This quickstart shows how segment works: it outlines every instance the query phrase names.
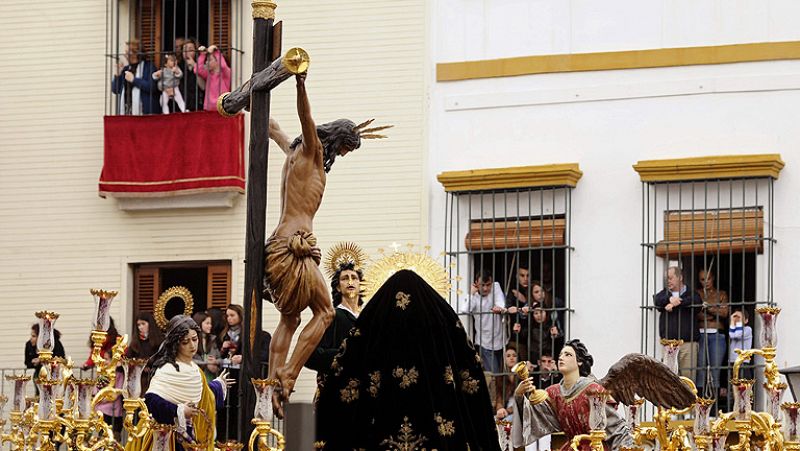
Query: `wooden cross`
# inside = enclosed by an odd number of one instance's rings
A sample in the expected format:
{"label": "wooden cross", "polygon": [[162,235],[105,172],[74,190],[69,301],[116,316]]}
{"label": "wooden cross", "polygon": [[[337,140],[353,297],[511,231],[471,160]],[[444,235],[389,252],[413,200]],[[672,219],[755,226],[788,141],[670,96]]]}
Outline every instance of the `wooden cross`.
{"label": "wooden cross", "polygon": [[[261,377],[261,363],[259,359],[262,337],[261,329],[262,313],[262,291],[264,268],[264,248],[266,228],[267,180],[269,141],[267,126],[270,112],[270,90],[252,90],[250,94],[251,122],[250,132],[249,163],[247,178],[244,301],[244,314],[241,339],[242,347],[242,364],[237,388],[241,395],[237,426],[229,425],[237,428],[240,441],[249,437],[253,427],[250,421],[255,405],[255,392],[249,380]],[[281,23],[275,23],[276,2],[268,0],[252,0],[253,30],[253,73],[257,73],[267,68],[281,53]]]}

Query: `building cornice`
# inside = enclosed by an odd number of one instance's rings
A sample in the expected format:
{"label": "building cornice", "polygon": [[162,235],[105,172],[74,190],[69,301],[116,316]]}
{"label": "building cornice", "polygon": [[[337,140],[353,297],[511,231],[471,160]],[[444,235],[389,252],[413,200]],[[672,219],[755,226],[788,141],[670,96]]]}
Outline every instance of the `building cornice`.
{"label": "building cornice", "polygon": [[494,59],[440,63],[436,64],[436,80],[440,82],[553,73],[611,70],[722,64],[750,62],[800,59],[800,41],[786,41],[708,46],[704,46],[584,53],[524,56]]}
{"label": "building cornice", "polygon": [[442,184],[447,192],[458,192],[521,188],[566,186],[575,187],[583,174],[579,167],[578,163],[557,164],[501,168],[481,169],[442,172],[437,177],[438,181]]}
{"label": "building cornice", "polygon": [[777,179],[781,170],[785,164],[782,160],[780,154],[756,154],[752,155],[728,155],[640,161],[632,167],[640,176],[642,182],[662,182],[719,179],[768,177]]}

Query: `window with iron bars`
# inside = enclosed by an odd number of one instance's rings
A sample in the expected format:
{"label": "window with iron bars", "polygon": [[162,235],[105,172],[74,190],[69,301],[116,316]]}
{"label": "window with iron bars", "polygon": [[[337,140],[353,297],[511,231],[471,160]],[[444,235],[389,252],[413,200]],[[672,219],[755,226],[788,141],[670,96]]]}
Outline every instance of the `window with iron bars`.
{"label": "window with iron bars", "polygon": [[[652,355],[662,355],[668,339],[684,341],[679,348],[679,368],[681,374],[693,380],[700,396],[716,399],[715,409],[730,411],[733,399],[730,387],[731,371],[736,355],[732,349],[756,347],[758,327],[755,312],[756,306],[773,304],[774,192],[774,179],[770,177],[756,177],[666,182],[644,182],[642,188],[642,352]],[[756,360],[744,366],[740,377],[753,378],[760,363]]]}
{"label": "window with iron bars", "polygon": [[493,385],[493,401],[497,411],[507,408],[516,384],[511,368],[516,361],[531,361],[530,373],[537,381],[537,386],[546,386],[558,379],[555,363],[561,348],[569,335],[571,310],[570,297],[570,216],[572,187],[567,186],[451,192],[446,196],[445,251],[450,268],[454,289],[451,293],[450,303],[460,315],[466,330],[480,354],[483,366]]}
{"label": "window with iron bars", "polygon": [[[167,91],[168,112],[184,111],[198,111],[204,109],[206,93],[218,93],[230,91],[232,86],[239,86],[242,82],[241,68],[243,59],[242,42],[243,29],[242,14],[243,3],[231,0],[106,0],[106,78],[109,82],[105,98],[105,114],[162,114],[162,94]],[[162,74],[173,56],[181,74],[173,90]],[[216,66],[209,72],[211,54],[220,66],[220,73],[230,70],[229,83],[226,76],[216,76]],[[202,48],[210,48],[213,44],[220,52],[208,52],[201,60]],[[132,107],[134,94],[145,105],[141,108]],[[136,80],[126,82],[123,75],[129,70]]]}

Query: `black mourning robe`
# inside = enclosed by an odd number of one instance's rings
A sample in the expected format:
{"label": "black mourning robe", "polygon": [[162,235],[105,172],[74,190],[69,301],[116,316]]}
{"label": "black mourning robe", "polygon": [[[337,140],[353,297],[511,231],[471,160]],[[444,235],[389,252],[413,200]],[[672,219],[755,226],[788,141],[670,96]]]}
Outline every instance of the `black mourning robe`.
{"label": "black mourning robe", "polygon": [[490,398],[477,350],[469,340],[457,315],[447,302],[417,274],[404,269],[392,276],[365,306],[327,373],[323,376],[317,408],[317,440],[325,442],[324,450],[392,450],[399,449],[500,451]]}

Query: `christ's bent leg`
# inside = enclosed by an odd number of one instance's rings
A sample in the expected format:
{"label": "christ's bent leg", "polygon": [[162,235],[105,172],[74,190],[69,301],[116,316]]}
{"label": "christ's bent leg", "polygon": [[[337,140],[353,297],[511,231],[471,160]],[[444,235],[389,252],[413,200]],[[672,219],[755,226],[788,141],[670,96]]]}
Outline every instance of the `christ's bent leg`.
{"label": "christ's bent leg", "polygon": [[[277,327],[274,332],[270,345],[269,366],[269,378],[275,378],[278,370],[285,365],[290,344],[293,336],[300,323],[300,315],[285,315],[281,314],[281,318]],[[277,391],[273,391],[273,411],[278,418],[283,418],[283,413],[280,398],[280,393]]]}
{"label": "christ's bent leg", "polygon": [[280,381],[283,389],[283,400],[287,401],[295,384],[300,371],[305,363],[318,345],[325,331],[333,320],[335,313],[330,298],[328,288],[321,273],[317,268],[314,288],[309,306],[313,313],[313,317],[303,329],[299,337],[289,361],[283,368],[279,369],[276,375]]}

